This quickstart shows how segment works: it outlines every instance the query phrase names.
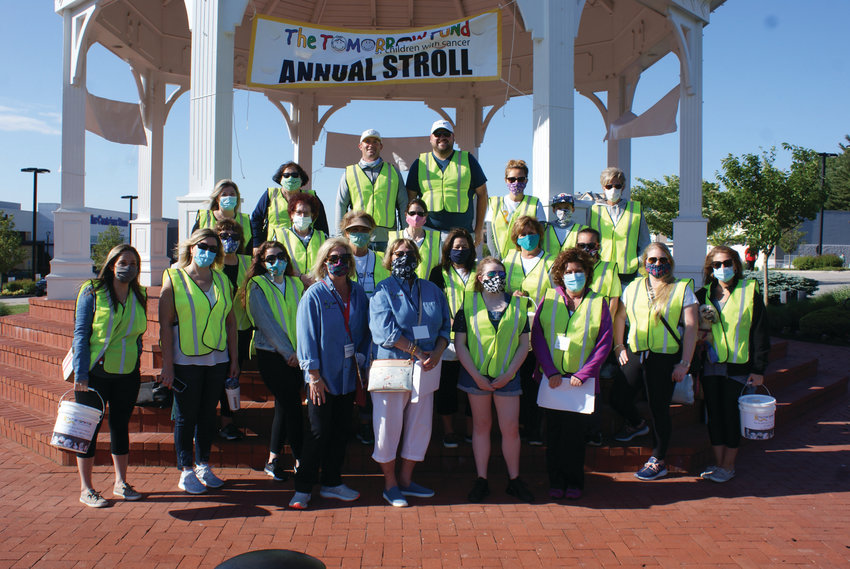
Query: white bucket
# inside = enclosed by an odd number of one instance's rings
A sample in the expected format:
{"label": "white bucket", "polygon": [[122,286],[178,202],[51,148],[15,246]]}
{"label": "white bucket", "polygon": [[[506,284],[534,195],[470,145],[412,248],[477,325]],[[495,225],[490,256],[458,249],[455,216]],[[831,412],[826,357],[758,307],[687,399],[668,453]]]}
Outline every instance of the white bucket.
{"label": "white bucket", "polygon": [[229,407],[231,411],[238,411],[240,408],[240,388],[238,385],[234,388],[225,388],[226,395]]}
{"label": "white bucket", "polygon": [[[51,445],[61,449],[84,454],[88,451],[95,431],[103,416],[103,411],[95,408],[71,401],[64,401],[60,400],[58,413],[50,443]],[[103,400],[95,389],[88,388],[97,394],[104,406]],[[73,391],[69,390],[62,397]]]}
{"label": "white bucket", "polygon": [[741,424],[741,434],[744,438],[752,440],[765,440],[773,438],[775,421],[776,399],[769,395],[751,394],[741,396],[738,400]]}

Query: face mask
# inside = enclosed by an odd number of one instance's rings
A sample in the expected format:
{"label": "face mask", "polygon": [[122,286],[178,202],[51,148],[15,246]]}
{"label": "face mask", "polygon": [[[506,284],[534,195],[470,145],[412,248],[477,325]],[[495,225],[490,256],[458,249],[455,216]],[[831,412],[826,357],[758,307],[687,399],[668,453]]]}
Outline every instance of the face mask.
{"label": "face mask", "polygon": [[347,263],[343,261],[340,261],[336,264],[332,264],[328,261],[326,264],[328,271],[331,275],[339,277],[348,275],[350,269]]}
{"label": "face mask", "polygon": [[392,259],[392,275],[403,280],[410,280],[415,274],[415,270],[418,264],[415,258],[411,256],[404,256],[406,257]]}
{"label": "face mask", "polygon": [[647,263],[645,266],[647,272],[653,277],[660,278],[670,273],[672,268],[670,264],[651,264]]}
{"label": "face mask", "polygon": [[223,248],[224,252],[228,254],[236,252],[239,246],[239,242],[233,239],[228,238],[223,240]]}
{"label": "face mask", "polygon": [[365,247],[369,243],[370,233],[354,232],[348,234],[348,239],[355,247],[360,248]]}
{"label": "face mask", "polygon": [[266,262],[265,266],[268,271],[272,276],[276,277],[284,274],[287,266],[287,261],[278,259],[273,263]]}
{"label": "face mask", "polygon": [[297,176],[291,176],[290,178],[281,178],[281,184],[284,189],[288,191],[297,191],[301,188],[302,182],[301,178]]}
{"label": "face mask", "polygon": [[567,209],[557,209],[555,211],[557,222],[559,226],[564,227],[570,222],[572,218],[573,212]]}
{"label": "face mask", "polygon": [[725,266],[718,269],[713,269],[713,276],[719,281],[724,283],[730,281],[735,275],[735,267],[725,267]]}
{"label": "face mask", "polygon": [[300,215],[293,215],[292,218],[293,228],[299,231],[305,231],[311,227],[312,223],[312,218],[308,216]]}
{"label": "face mask", "polygon": [[517,241],[519,246],[523,249],[527,251],[532,251],[537,248],[539,241],[539,235],[535,234],[532,234],[519,237]]}
{"label": "face mask", "polygon": [[513,194],[523,193],[527,185],[527,182],[515,181],[517,182],[509,183],[507,184],[508,190]]}
{"label": "face mask", "polygon": [[361,165],[365,168],[372,168],[378,165],[381,160],[380,158],[370,162],[363,160],[360,161]]}
{"label": "face mask", "polygon": [[209,251],[198,249],[196,249],[194,256],[194,261],[197,266],[201,268],[209,267],[214,262],[216,257],[216,253]]}
{"label": "face mask", "polygon": [[564,274],[563,277],[564,284],[567,289],[572,292],[578,292],[584,289],[586,282],[586,276],[583,272],[579,273]]}
{"label": "face mask", "polygon": [[616,203],[620,198],[622,194],[622,190],[613,188],[611,189],[605,189],[604,192],[606,199],[610,202]]}
{"label": "face mask", "polygon": [[485,291],[492,293],[497,293],[504,292],[506,283],[506,279],[499,276],[493,276],[495,277],[484,278],[481,282],[483,287]]}
{"label": "face mask", "polygon": [[472,250],[468,248],[464,248],[462,249],[450,249],[449,256],[451,261],[456,264],[463,265],[469,260]]}
{"label": "face mask", "polygon": [[237,204],[238,200],[237,196],[223,196],[219,198],[219,206],[221,210],[231,211],[234,210]]}
{"label": "face mask", "polygon": [[413,228],[419,228],[424,227],[427,216],[423,217],[406,215],[406,220],[408,225]]}
{"label": "face mask", "polygon": [[127,283],[133,280],[133,279],[137,274],[137,267],[133,266],[115,266],[114,272],[116,280],[123,283]]}

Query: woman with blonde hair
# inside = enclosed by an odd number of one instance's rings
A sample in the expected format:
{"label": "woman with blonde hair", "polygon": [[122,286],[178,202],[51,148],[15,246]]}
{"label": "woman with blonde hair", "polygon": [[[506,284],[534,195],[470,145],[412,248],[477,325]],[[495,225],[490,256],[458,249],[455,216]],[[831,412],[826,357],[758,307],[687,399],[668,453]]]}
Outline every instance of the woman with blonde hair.
{"label": "woman with blonde hair", "polygon": [[213,473],[209,463],[212,437],[215,433],[215,408],[226,378],[239,378],[237,328],[236,319],[232,311],[234,295],[230,281],[221,270],[224,254],[221,241],[214,230],[205,228],[197,230],[187,239],[178,245],[178,263],[165,271],[159,305],[160,339],[162,355],[161,382],[174,391],[174,432],[178,466],[181,471],[178,487],[190,494],[200,494],[211,488],[221,487],[224,482]]}
{"label": "woman with blonde hair", "polygon": [[[652,418],[654,442],[652,454],[649,460],[635,475],[639,480],[653,480],[667,475],[665,459],[672,431],[669,409],[675,382],[681,382],[688,372],[696,343],[697,323],[697,303],[691,279],[676,279],[673,274],[675,264],[670,250],[663,243],[651,243],[641,256],[640,265],[647,275],[634,280],[625,288],[614,322],[615,352],[624,375],[615,382],[611,397],[612,407],[627,420],[624,431],[633,433],[646,427],[635,408],[634,397],[640,383],[644,384]],[[629,338],[624,339],[627,320],[629,325]],[[622,433],[614,438],[629,441]]]}
{"label": "woman with blonde hair", "polygon": [[215,228],[218,223],[225,220],[232,220],[241,225],[243,234],[242,241],[249,255],[252,250],[252,231],[249,214],[241,213],[241,197],[238,187],[235,182],[229,179],[222,179],[216,185],[210,197],[208,209],[202,209],[197,212],[195,223],[192,229],[193,232],[200,228]]}

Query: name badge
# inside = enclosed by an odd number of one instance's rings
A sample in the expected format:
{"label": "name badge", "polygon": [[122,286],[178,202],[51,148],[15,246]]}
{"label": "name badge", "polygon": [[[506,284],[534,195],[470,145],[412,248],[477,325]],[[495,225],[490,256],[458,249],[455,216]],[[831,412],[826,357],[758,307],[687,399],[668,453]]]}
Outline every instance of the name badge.
{"label": "name badge", "polygon": [[566,335],[562,334],[558,334],[556,338],[556,349],[563,351],[568,351],[570,346],[570,339]]}
{"label": "name badge", "polygon": [[428,326],[424,325],[413,326],[413,331],[414,339],[419,340],[427,339],[429,336]]}
{"label": "name badge", "polygon": [[344,347],[344,357],[346,358],[350,358],[354,356],[355,350],[354,344],[345,344]]}

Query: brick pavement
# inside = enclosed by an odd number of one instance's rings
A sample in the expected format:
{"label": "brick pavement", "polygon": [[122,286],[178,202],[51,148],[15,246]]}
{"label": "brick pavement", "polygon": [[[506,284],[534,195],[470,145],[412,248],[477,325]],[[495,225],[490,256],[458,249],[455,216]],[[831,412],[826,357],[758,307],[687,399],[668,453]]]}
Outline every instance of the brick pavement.
{"label": "brick pavement", "polygon": [[[541,500],[535,505],[518,504],[503,493],[502,475],[491,475],[491,497],[485,505],[464,504],[471,480],[450,475],[424,477],[420,481],[439,490],[435,500],[413,499],[414,507],[396,510],[382,503],[379,477],[352,477],[345,481],[364,495],[351,507],[316,498],[312,509],[303,513],[286,510],[293,483],[276,484],[260,472],[244,469],[225,469],[220,472],[229,481],[223,490],[193,498],[176,489],[177,470],[151,467],[131,468],[130,480],[147,498],[139,503],[119,502],[102,511],[86,508],[78,502],[78,480],[75,469],[59,466],[7,440],[0,440],[0,502],[5,520],[0,530],[0,569],[15,567],[62,568],[213,568],[224,559],[254,549],[283,548],[303,551],[322,559],[330,567],[514,568],[557,567],[850,567],[850,396],[844,395],[830,407],[809,414],[782,428],[774,441],[745,444],[739,462],[738,477],[724,486],[680,476],[644,484],[629,473],[588,475],[586,497],[576,503],[558,504]],[[111,470],[99,466],[95,470],[96,485],[110,498]],[[547,486],[543,473],[524,474],[537,496],[543,497]]]}

